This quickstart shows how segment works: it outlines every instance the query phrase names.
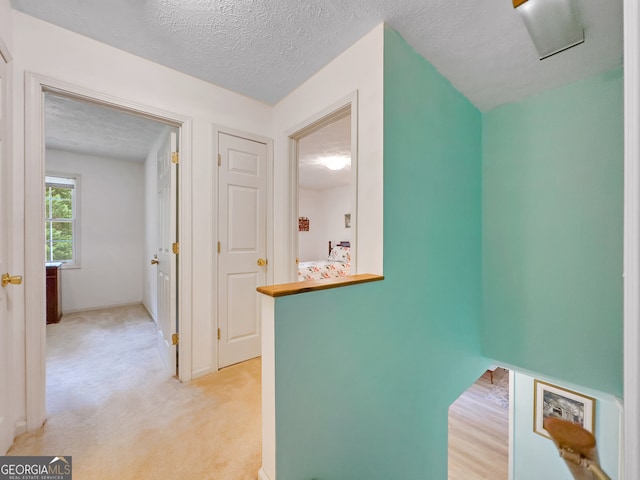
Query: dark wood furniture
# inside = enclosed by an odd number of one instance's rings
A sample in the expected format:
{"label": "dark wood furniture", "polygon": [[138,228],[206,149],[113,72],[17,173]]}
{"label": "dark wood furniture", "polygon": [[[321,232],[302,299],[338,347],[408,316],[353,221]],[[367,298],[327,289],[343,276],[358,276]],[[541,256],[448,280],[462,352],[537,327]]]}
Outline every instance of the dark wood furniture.
{"label": "dark wood furniture", "polygon": [[[335,246],[339,246],[350,247],[350,241],[341,241]],[[329,255],[330,255],[333,249],[332,242],[330,241],[328,241],[328,247]]]}
{"label": "dark wood furniture", "polygon": [[61,287],[61,267],[62,263],[46,263],[46,324],[58,323],[62,316]]}

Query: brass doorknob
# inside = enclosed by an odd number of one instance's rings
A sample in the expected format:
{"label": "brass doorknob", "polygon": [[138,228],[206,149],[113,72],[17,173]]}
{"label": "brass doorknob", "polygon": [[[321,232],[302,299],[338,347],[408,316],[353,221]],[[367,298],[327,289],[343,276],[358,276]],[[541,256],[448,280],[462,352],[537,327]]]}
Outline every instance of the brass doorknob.
{"label": "brass doorknob", "polygon": [[2,275],[1,279],[1,283],[2,287],[6,287],[9,284],[18,285],[22,284],[22,276],[12,276],[8,273],[6,273]]}
{"label": "brass doorknob", "polygon": [[268,262],[266,259],[259,258],[257,261],[257,265],[261,267],[266,266]]}
{"label": "brass doorknob", "polygon": [[151,265],[155,265],[160,263],[159,262],[157,259],[153,259],[150,261]]}

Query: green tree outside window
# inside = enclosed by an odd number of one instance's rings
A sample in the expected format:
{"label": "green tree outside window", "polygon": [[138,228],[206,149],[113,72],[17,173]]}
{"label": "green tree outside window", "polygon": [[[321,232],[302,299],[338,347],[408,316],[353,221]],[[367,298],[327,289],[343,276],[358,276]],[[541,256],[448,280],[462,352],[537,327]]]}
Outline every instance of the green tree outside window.
{"label": "green tree outside window", "polygon": [[46,177],[45,196],[45,257],[47,262],[57,262],[74,263],[74,236],[75,208],[75,178]]}

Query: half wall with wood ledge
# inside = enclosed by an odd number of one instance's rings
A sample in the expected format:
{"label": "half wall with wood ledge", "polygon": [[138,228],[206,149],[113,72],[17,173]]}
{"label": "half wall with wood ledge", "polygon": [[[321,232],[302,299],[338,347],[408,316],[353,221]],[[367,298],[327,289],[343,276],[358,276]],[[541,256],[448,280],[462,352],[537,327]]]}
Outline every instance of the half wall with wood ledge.
{"label": "half wall with wood ledge", "polygon": [[360,274],[343,277],[328,279],[307,281],[259,287],[257,291],[262,294],[261,298],[262,318],[262,467],[259,473],[259,480],[276,480],[276,418],[275,361],[276,311],[278,298],[306,293],[311,293],[326,290],[346,287],[383,280],[384,276],[369,274]]}

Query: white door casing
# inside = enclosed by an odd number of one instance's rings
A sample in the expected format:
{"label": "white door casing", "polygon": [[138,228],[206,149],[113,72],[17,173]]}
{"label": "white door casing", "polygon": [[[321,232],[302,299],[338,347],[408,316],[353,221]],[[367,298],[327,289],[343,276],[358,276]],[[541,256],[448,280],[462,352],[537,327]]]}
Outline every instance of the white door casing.
{"label": "white door casing", "polygon": [[165,365],[172,374],[176,373],[177,353],[177,347],[173,341],[173,335],[177,333],[177,252],[172,251],[178,240],[176,216],[177,210],[177,176],[178,164],[172,161],[173,154],[178,154],[176,133],[173,129],[167,131],[166,137],[158,150],[157,157],[158,233],[157,264],[157,347]]}
{"label": "white door casing", "polygon": [[267,249],[267,144],[220,132],[218,136],[218,158],[219,162],[218,189],[218,232],[219,236],[218,275],[218,322],[219,330],[218,367],[220,368],[259,356],[261,351],[260,303],[256,287],[266,284],[268,264]]}
{"label": "white door casing", "polygon": [[289,265],[284,265],[288,280],[295,283],[298,279],[298,256],[299,252],[298,235],[299,176],[298,167],[299,160],[298,145],[299,140],[330,124],[346,115],[351,115],[351,208],[351,240],[351,275],[358,273],[358,251],[357,247],[358,231],[358,92],[356,91],[285,132],[288,144],[289,176],[289,198],[287,214],[290,222],[288,235],[285,236],[288,244],[285,250],[289,253],[285,261]]}
{"label": "white door casing", "polygon": [[[24,155],[25,195],[24,207],[25,222],[24,235],[25,263],[24,277],[25,281],[25,296],[30,299],[25,304],[26,402],[26,430],[31,431],[40,428],[45,420],[45,367],[46,349],[44,269],[43,226],[44,211],[42,198],[44,186],[44,92],[51,92],[116,108],[179,128],[182,163],[178,182],[181,186],[181,191],[187,191],[191,180],[191,141],[192,119],[183,115],[100,92],[49,77],[25,71],[25,151]],[[192,226],[192,200],[190,195],[185,195],[179,202],[178,224],[181,235],[182,250],[178,264],[178,268],[181,280],[178,286],[180,300],[177,306],[179,310],[180,331],[183,335],[181,346],[182,357],[179,366],[179,381],[189,381],[192,377],[191,341],[192,319],[191,293],[192,289],[192,254],[191,250]]]}
{"label": "white door casing", "polygon": [[[0,389],[0,455],[4,455],[12,443],[14,430],[12,424],[9,381],[11,373],[9,369],[10,349],[11,348],[9,323],[10,319],[8,308],[10,297],[10,289],[17,287],[10,285],[0,288],[0,385],[3,385]],[[8,128],[7,116],[9,112],[7,106],[8,99],[7,90],[7,65],[0,51],[0,274],[7,274],[8,264],[8,238],[10,227],[7,208],[9,197],[10,184],[8,178],[7,132]]]}

